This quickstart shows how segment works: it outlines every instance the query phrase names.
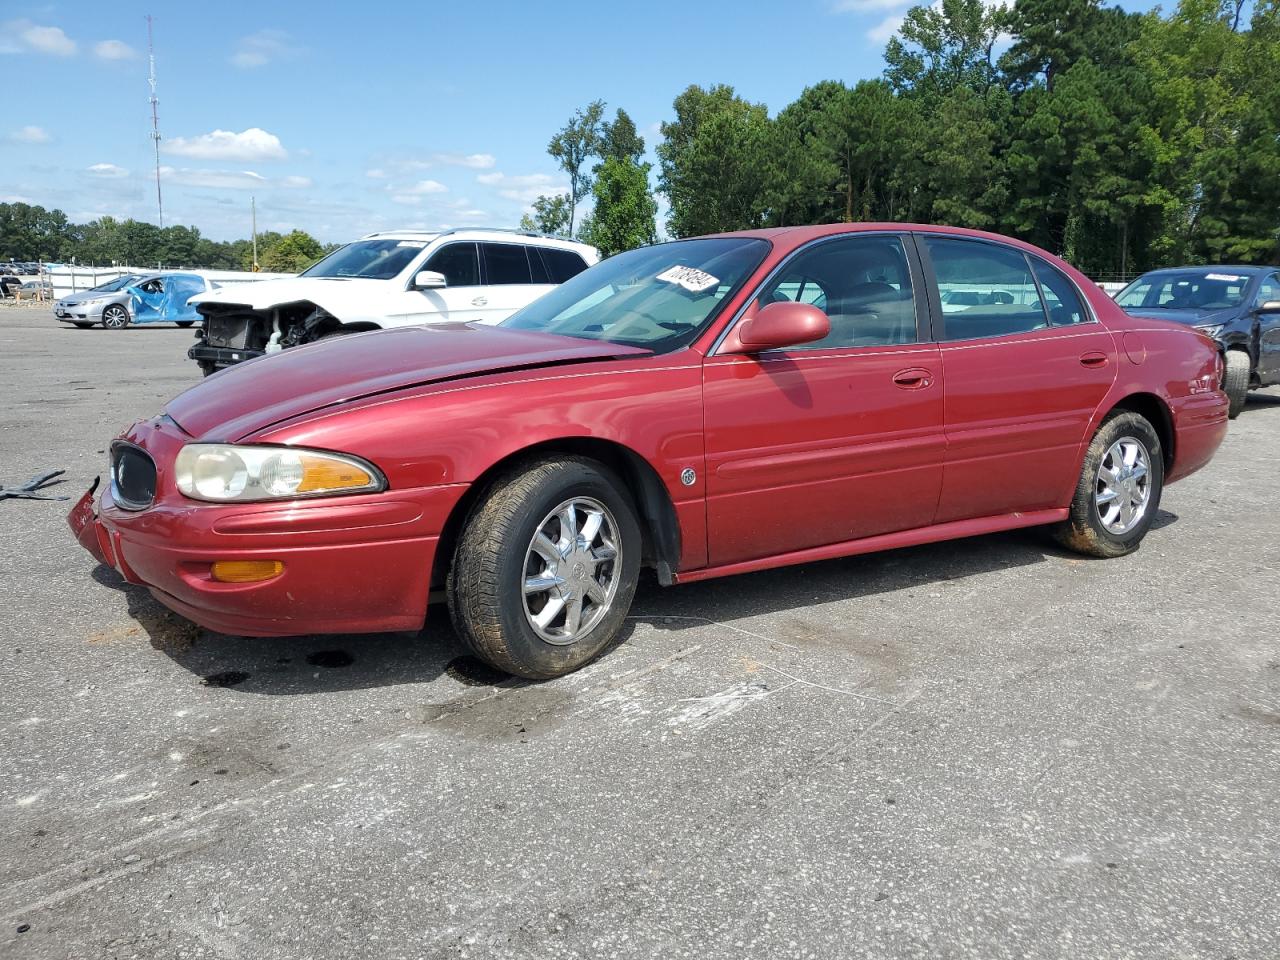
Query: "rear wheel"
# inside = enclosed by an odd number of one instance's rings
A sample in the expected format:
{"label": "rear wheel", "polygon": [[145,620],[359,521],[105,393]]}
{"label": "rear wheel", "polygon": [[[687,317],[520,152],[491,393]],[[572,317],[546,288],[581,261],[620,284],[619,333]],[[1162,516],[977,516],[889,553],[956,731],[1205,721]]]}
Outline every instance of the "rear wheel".
{"label": "rear wheel", "polygon": [[188,328],[192,326],[195,321],[175,321],[176,325],[180,328]]}
{"label": "rear wheel", "polygon": [[1149,422],[1139,414],[1129,411],[1116,411],[1106,418],[1089,445],[1068,518],[1054,529],[1055,537],[1065,546],[1080,553],[1100,557],[1118,557],[1135,550],[1151,526],[1159,507],[1164,475],[1163,454],[1159,437]]}
{"label": "rear wheel", "polygon": [[119,304],[110,304],[103,310],[102,317],[103,326],[108,329],[123,329],[129,325],[130,317],[127,309]]}
{"label": "rear wheel", "polygon": [[584,458],[566,457],[532,461],[499,481],[463,525],[448,580],[448,599],[454,625],[463,642],[480,658],[503,671],[528,679],[548,679],[571,673],[604,652],[619,636],[636,589],[641,553],[640,531],[631,502],[618,478],[604,466]]}
{"label": "rear wheel", "polygon": [[1226,352],[1223,388],[1229,400],[1228,419],[1235,419],[1242,411],[1246,403],[1250,380],[1251,360],[1248,353],[1239,349],[1231,349]]}

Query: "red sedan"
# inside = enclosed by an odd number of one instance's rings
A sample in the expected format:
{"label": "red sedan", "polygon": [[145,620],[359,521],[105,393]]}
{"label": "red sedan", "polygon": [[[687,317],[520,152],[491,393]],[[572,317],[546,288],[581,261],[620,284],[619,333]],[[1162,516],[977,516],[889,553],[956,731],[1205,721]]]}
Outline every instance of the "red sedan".
{"label": "red sedan", "polygon": [[599,655],[618,635],[644,564],[667,584],[1042,524],[1071,549],[1109,558],[1134,551],[1154,521],[1163,487],[1207,464],[1228,428],[1218,349],[1207,337],[1182,325],[1128,317],[1098,287],[1060,260],[1022,242],[969,230],[896,224],[855,224],[756,231],[672,242],[621,254],[579,275],[497,327],[442,323],[330,340],[232,367],[180,395],[156,418],[135,424],[111,447],[111,481],[95,505],[91,490],[71,514],[72,527],[89,551],[177,612],[210,629],[245,636],[420,629],[432,588],[444,588],[458,633],[478,656],[528,679],[560,676]]}

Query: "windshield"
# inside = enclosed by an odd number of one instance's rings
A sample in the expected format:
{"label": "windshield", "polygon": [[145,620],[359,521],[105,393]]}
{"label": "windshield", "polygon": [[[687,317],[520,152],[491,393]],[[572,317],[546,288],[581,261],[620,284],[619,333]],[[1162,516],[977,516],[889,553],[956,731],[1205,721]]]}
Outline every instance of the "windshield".
{"label": "windshield", "polygon": [[91,292],[114,292],[120,290],[135,278],[127,275],[115,279],[93,288]]}
{"label": "windshield", "polygon": [[1116,295],[1116,302],[1125,309],[1192,311],[1205,312],[1237,308],[1243,304],[1251,276],[1226,270],[1202,269],[1153,273],[1140,277]]}
{"label": "windshield", "polygon": [[399,274],[426,248],[428,240],[377,239],[352,242],[336,250],[302,273],[302,277],[325,278],[352,278],[391,279]]}
{"label": "windshield", "polygon": [[504,326],[641,347],[664,353],[689,344],[762,261],[770,247],[766,240],[738,237],[678,241],[621,253],[575,276],[506,320]]}

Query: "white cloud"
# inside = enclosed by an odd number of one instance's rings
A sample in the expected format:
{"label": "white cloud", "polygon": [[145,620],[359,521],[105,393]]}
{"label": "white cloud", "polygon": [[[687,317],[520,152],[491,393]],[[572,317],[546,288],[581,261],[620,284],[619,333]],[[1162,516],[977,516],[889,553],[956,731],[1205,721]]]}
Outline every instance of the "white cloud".
{"label": "white cloud", "polygon": [[95,163],[86,168],[88,173],[96,177],[108,179],[118,179],[128,177],[129,171],[117,165],[110,163]]}
{"label": "white cloud", "polygon": [[385,179],[387,175],[383,169],[379,168],[366,170],[365,176],[370,179]]}
{"label": "white cloud", "polygon": [[885,43],[899,31],[905,19],[905,14],[891,14],[867,31],[867,38],[876,43]]}
{"label": "white cloud", "polygon": [[508,175],[498,171],[490,173],[480,174],[476,178],[479,183],[498,188],[498,194],[503,198],[526,204],[531,203],[541,195],[563,194],[568,192],[568,187],[560,178],[547,174]]}
{"label": "white cloud", "polygon": [[52,137],[45,129],[34,125],[27,125],[9,135],[8,139],[14,142],[30,144],[43,144],[51,141]]}
{"label": "white cloud", "polygon": [[492,169],[496,163],[496,159],[493,155],[484,153],[468,154],[462,154],[445,152],[432,154],[432,162],[443,165],[459,166],[471,169]]}
{"label": "white cloud", "polygon": [[35,52],[64,57],[74,55],[77,50],[77,45],[60,27],[37,25],[26,19],[22,19],[0,24],[0,32],[6,37],[5,52]]}
{"label": "white cloud", "polygon": [[217,129],[210,133],[190,138],[177,137],[161,143],[165,153],[202,160],[222,160],[248,162],[267,160],[282,160],[287,158],[288,153],[277,136],[254,126],[239,133]]}
{"label": "white cloud", "polygon": [[177,185],[217,189],[257,189],[279,187],[294,189],[310,187],[312,183],[310,178],[299,176],[288,176],[277,179],[268,178],[252,170],[237,171],[177,168],[162,166],[160,170],[162,179]]}
{"label": "white cloud", "polygon": [[397,204],[414,206],[422,204],[424,196],[444,193],[448,190],[446,186],[434,180],[426,179],[405,188],[387,188],[393,191],[391,198]]}
{"label": "white cloud", "polygon": [[137,52],[129,45],[119,40],[109,39],[98,42],[93,49],[95,54],[99,59],[112,61],[125,60],[131,60],[137,58]]}
{"label": "white cloud", "polygon": [[289,35],[283,31],[272,29],[264,29],[241,38],[238,43],[236,51],[229,60],[235,66],[242,69],[251,69],[263,66],[276,60],[286,59],[297,54],[300,50],[292,44]]}

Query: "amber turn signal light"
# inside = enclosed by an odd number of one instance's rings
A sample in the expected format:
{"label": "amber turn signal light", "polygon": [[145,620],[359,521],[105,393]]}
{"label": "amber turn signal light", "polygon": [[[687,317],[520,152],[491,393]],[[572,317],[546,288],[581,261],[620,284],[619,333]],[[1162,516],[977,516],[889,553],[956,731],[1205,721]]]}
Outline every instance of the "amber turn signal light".
{"label": "amber turn signal light", "polygon": [[217,561],[211,564],[211,575],[213,580],[226,583],[246,583],[267,580],[283,572],[283,562],[276,560],[232,560],[230,561]]}

